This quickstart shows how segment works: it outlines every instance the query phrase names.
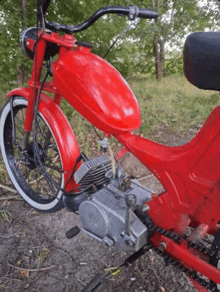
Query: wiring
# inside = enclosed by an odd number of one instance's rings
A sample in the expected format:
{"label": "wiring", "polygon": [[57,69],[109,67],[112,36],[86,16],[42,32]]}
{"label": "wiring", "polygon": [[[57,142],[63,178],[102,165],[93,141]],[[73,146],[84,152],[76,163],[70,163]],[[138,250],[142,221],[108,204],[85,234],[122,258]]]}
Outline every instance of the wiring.
{"label": "wiring", "polygon": [[109,47],[103,57],[105,59],[107,55],[110,51],[120,38],[121,38],[125,35],[127,31],[131,29],[133,25],[136,25],[136,22],[135,21],[131,21],[125,28],[116,38],[113,42]]}
{"label": "wiring", "polygon": [[[33,148],[35,164],[40,167],[41,172],[44,176],[50,189],[52,193],[56,195],[57,194],[57,190],[63,192],[61,193],[65,193],[67,192],[65,190],[77,166],[81,159],[81,156],[79,156],[74,165],[73,169],[70,174],[64,187],[65,188],[63,188],[55,182],[47,172],[45,168],[45,163],[42,162],[38,145],[37,132],[37,127],[38,121],[37,123],[39,105],[41,93],[43,87],[48,77],[48,76],[52,74],[51,72],[52,56],[46,64],[47,71],[42,81],[36,98],[36,79],[37,57],[37,45],[43,34],[45,30],[45,21],[43,16],[42,7],[40,7],[41,11],[42,18],[41,22],[43,25],[42,30],[39,36],[38,37],[38,32],[36,36],[35,51],[35,72],[34,77],[35,75],[34,82],[34,98],[35,102],[34,109],[34,113],[33,134],[33,141],[34,139]],[[71,192],[76,191],[80,188],[78,187],[72,190],[71,191]],[[37,17],[37,28],[39,24],[39,17]],[[80,194],[81,192],[77,193],[75,194]],[[70,194],[70,192],[66,193]]]}
{"label": "wiring", "polygon": [[47,66],[47,71],[44,77],[38,92],[37,96],[36,97],[37,87],[36,81],[37,75],[37,45],[43,34],[45,30],[45,20],[43,16],[42,6],[45,2],[44,0],[44,3],[39,7],[40,13],[37,10],[37,18],[36,25],[38,29],[39,27],[39,16],[41,16],[41,32],[39,36],[38,35],[38,31],[37,29],[36,36],[36,41],[34,47],[34,56],[35,56],[34,60],[35,64],[34,81],[34,110],[33,131],[33,138],[34,142],[33,144],[34,160],[36,165],[39,166],[41,171],[45,178],[47,182],[49,187],[53,194],[57,194],[57,192],[54,187],[54,186],[60,191],[65,192],[65,190],[56,183],[46,171],[44,166],[41,160],[39,151],[37,135],[37,123],[38,111],[40,99],[41,92],[44,84],[45,83],[47,78],[51,73],[51,57]]}

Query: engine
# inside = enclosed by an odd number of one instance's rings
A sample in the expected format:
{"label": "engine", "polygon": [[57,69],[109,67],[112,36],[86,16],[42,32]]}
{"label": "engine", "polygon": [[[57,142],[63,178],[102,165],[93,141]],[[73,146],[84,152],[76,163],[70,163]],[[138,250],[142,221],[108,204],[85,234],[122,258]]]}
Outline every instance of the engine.
{"label": "engine", "polygon": [[131,178],[123,173],[123,170],[119,165],[114,174],[111,167],[111,162],[108,156],[104,155],[87,161],[80,166],[74,175],[75,180],[80,186],[80,195],[70,196],[72,197],[64,196],[64,202],[67,207],[74,211],[79,211],[79,215],[82,226],[81,230],[92,237],[108,246],[115,244],[125,250],[137,251],[146,244],[148,234],[147,227],[141,221],[136,214],[142,213],[143,203],[150,200],[152,192],[149,188],[144,187],[135,180],[131,180]]}
{"label": "engine", "polygon": [[89,160],[82,164],[80,168],[75,172],[74,177],[76,183],[80,185],[80,187],[81,191],[85,191],[90,193],[101,188],[109,182],[108,173],[111,172],[111,162],[108,156],[104,155],[105,156],[96,157],[95,159]]}

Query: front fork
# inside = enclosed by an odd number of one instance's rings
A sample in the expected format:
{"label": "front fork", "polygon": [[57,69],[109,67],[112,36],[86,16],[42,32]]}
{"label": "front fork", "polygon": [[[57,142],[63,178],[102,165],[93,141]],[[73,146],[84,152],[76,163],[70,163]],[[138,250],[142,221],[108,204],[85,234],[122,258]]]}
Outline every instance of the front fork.
{"label": "front fork", "polygon": [[[32,70],[31,78],[28,82],[29,87],[32,89],[32,93],[28,101],[25,119],[24,124],[24,128],[23,143],[22,147],[23,149],[27,149],[27,145],[28,146],[30,133],[32,129],[33,125],[34,116],[35,110],[35,106],[39,92],[41,75],[42,67],[44,59],[45,52],[46,46],[46,41],[42,39],[41,39],[36,43],[36,47],[34,50],[34,58]],[[55,93],[54,94],[54,101],[59,107],[62,99],[61,95],[57,92]]]}

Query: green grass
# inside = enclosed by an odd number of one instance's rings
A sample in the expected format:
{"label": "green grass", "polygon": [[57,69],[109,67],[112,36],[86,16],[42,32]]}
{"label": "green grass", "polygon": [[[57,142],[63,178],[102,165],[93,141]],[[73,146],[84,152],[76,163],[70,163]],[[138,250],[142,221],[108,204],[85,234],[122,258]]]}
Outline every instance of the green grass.
{"label": "green grass", "polygon": [[145,135],[159,131],[162,129],[167,128],[173,132],[180,134],[184,134],[188,132],[190,128],[200,128],[204,121],[209,115],[214,107],[218,105],[220,100],[218,92],[201,90],[189,83],[184,76],[178,75],[174,75],[163,79],[160,83],[155,80],[137,80],[131,83],[131,86],[137,98],[141,108],[142,124],[140,128],[140,132]]}
{"label": "green grass", "polygon": [[[198,131],[211,112],[219,103],[219,92],[201,90],[192,85],[186,80],[184,76],[178,75],[174,75],[165,78],[160,82],[150,79],[145,78],[133,80],[129,83],[135,94],[140,105],[142,120],[142,126],[136,131],[143,136],[157,140],[156,136],[160,133],[167,135],[187,136],[189,131],[193,129],[194,134]],[[100,139],[96,135],[90,123],[79,115],[64,99],[61,106],[69,121],[74,132],[81,151],[83,151],[90,157],[96,156],[101,146],[96,142]],[[0,156],[0,184],[12,186],[3,163],[1,155]],[[5,95],[11,88],[8,85],[0,86],[0,109],[6,101]],[[111,139],[111,145],[115,153],[122,147],[115,139]],[[6,218],[5,214],[0,214],[1,219]],[[0,187],[0,194],[3,192]]]}
{"label": "green grass", "polygon": [[[173,75],[163,79],[160,83],[155,80],[144,78],[133,80],[129,83],[135,94],[140,105],[142,121],[142,124],[138,132],[144,136],[152,137],[159,132],[168,131],[181,135],[185,135],[191,128],[198,130],[209,115],[214,107],[219,104],[219,93],[214,91],[209,91],[201,90],[190,84],[183,75]],[[95,140],[99,140],[98,138],[94,138],[94,131],[90,123],[83,118],[63,99],[61,107],[68,119],[75,133],[78,142],[86,153],[89,153],[92,149],[97,147]],[[6,86],[0,88],[0,105],[2,105],[5,101],[4,95],[10,88]]]}
{"label": "green grass", "polygon": [[8,214],[6,210],[2,210],[4,211],[1,211],[1,215],[4,220],[9,221],[9,219]]}
{"label": "green grass", "polygon": [[[205,90],[201,90],[189,83],[183,75],[175,75],[165,78],[160,82],[150,79],[140,79],[129,82],[131,87],[135,94],[140,106],[142,120],[142,124],[137,132],[144,136],[152,137],[159,132],[163,132],[164,131],[183,136],[187,134],[190,129],[198,130],[210,114],[214,107],[218,105],[220,101],[219,93],[215,91]],[[91,136],[94,132],[90,124],[76,112],[63,100],[62,107],[63,111],[66,113],[72,127],[81,145],[87,145],[85,152],[89,152],[91,145]]]}

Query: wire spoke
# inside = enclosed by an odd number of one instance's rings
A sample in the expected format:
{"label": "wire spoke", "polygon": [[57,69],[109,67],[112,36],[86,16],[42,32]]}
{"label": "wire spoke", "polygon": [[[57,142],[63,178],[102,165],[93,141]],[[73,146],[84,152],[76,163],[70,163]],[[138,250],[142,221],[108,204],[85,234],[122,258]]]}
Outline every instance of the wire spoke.
{"label": "wire spoke", "polygon": [[42,164],[47,168],[49,168],[55,170],[59,172],[63,172],[61,168],[48,164],[44,163]]}
{"label": "wire spoke", "polygon": [[41,124],[39,119],[37,119],[37,127],[39,130],[39,135],[40,133],[42,137],[46,139],[46,136],[43,129],[42,128]]}
{"label": "wire spoke", "polygon": [[58,148],[55,140],[49,128],[44,120],[38,114],[37,118],[36,125],[37,144],[38,154],[37,156],[39,161],[35,161],[34,156],[35,156],[34,139],[33,132],[27,137],[29,138],[27,148],[24,153],[22,149],[24,133],[24,124],[26,112],[26,108],[22,107],[18,108],[15,105],[13,109],[14,117],[14,121],[16,137],[16,143],[13,142],[12,125],[9,125],[10,129],[8,138],[11,142],[11,152],[14,159],[14,163],[17,174],[23,179],[20,181],[25,181],[33,195],[46,200],[49,200],[57,196],[57,193],[62,180],[63,173],[62,164]]}

